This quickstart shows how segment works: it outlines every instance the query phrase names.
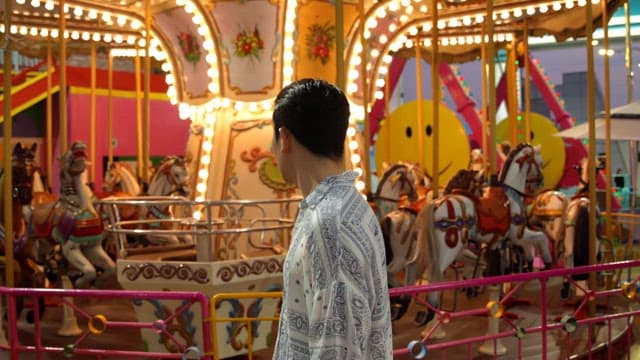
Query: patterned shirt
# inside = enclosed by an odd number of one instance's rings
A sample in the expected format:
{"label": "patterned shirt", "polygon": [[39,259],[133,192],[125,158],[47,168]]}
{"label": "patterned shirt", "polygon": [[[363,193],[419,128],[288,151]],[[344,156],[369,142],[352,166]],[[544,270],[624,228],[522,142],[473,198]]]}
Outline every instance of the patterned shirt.
{"label": "patterned shirt", "polygon": [[294,227],[292,240],[284,266],[284,293],[277,341],[273,359],[279,360],[328,359],[335,360],[392,359],[392,335],[383,238],[376,218],[371,208],[354,186],[356,172],[348,171],[342,174],[325,178],[300,204],[300,210]]}

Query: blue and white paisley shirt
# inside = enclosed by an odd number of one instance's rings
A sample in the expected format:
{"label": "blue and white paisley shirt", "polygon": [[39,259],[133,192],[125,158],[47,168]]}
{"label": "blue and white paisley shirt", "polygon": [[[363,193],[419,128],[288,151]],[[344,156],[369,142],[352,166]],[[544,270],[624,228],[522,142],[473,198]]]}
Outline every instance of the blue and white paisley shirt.
{"label": "blue and white paisley shirt", "polygon": [[277,341],[273,359],[280,360],[326,359],[337,360],[341,359],[358,360],[392,359],[392,336],[383,238],[376,218],[371,208],[354,186],[356,173],[351,170],[339,175],[327,177],[301,202],[284,268],[284,293]]}

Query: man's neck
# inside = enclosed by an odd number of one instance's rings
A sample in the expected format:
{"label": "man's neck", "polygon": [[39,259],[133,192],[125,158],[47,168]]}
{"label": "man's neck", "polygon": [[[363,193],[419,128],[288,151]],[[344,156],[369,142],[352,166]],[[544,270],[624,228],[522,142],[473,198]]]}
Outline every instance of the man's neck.
{"label": "man's neck", "polygon": [[297,169],[296,182],[304,197],[308,196],[322,180],[329,176],[337,175],[342,173],[346,170],[342,159],[338,160],[334,160],[327,158],[315,156],[309,153],[308,156],[306,156],[298,162],[299,165]]}

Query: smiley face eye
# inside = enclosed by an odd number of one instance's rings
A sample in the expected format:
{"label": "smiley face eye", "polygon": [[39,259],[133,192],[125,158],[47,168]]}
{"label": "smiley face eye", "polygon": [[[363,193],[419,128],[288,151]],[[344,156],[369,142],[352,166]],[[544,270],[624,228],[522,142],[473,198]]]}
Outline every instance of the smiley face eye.
{"label": "smiley face eye", "polygon": [[407,137],[407,138],[411,138],[412,136],[412,128],[410,126],[406,126],[408,127],[405,129],[405,133]]}
{"label": "smiley face eye", "polygon": [[426,129],[426,134],[427,136],[431,136],[432,134],[432,130],[433,132],[431,125],[427,125],[425,131]]}
{"label": "smiley face eye", "polygon": [[530,131],[530,140],[531,142],[534,138],[534,132],[532,131]]}

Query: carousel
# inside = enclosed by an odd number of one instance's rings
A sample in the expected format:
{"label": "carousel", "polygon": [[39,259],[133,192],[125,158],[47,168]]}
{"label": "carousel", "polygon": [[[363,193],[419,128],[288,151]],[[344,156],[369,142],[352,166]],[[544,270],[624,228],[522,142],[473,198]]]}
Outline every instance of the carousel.
{"label": "carousel", "polygon": [[[598,30],[605,49],[609,47],[608,22],[620,10],[630,22],[631,2],[620,0],[400,0],[382,1],[42,0],[1,1],[4,22],[0,26],[4,56],[2,216],[4,287],[0,288],[6,313],[0,332],[0,350],[12,355],[54,353],[67,357],[118,358],[270,358],[276,332],[284,262],[300,196],[295,186],[284,181],[271,152],[273,99],[281,88],[296,79],[315,77],[335,82],[348,95],[352,116],[345,143],[345,164],[359,173],[356,185],[377,213],[385,237],[397,358],[425,358],[429,352],[463,358],[487,355],[524,358],[560,352],[570,358],[614,347],[611,337],[628,339],[636,307],[636,281],[629,270],[633,265],[633,229],[622,252],[613,247],[621,223],[636,224],[635,214],[615,214],[622,207],[611,186],[611,158],[596,164],[594,32]],[[587,61],[585,100],[587,131],[576,135],[573,118],[530,48],[530,40],[548,37],[555,43],[581,43]],[[541,305],[509,317],[506,304],[548,288],[561,292],[561,299],[541,298]],[[601,136],[610,155],[612,138],[608,57],[604,58],[605,97]],[[410,63],[415,64],[415,100],[399,102],[394,96]],[[476,100],[465,80],[462,65],[476,63],[482,91]],[[487,316],[475,330],[456,331],[449,321],[476,315]],[[598,311],[595,300],[616,293],[624,299],[609,303],[608,312]],[[530,101],[534,87],[546,106],[546,114],[533,112]],[[591,325],[605,318],[609,333],[593,335]],[[558,311],[566,297],[575,301],[569,312]],[[598,209],[597,190],[602,189],[603,207]],[[631,28],[627,28],[626,47],[631,49]],[[586,277],[578,270],[593,265]],[[630,60],[625,72],[632,79]],[[539,287],[524,285],[539,280]]]}

